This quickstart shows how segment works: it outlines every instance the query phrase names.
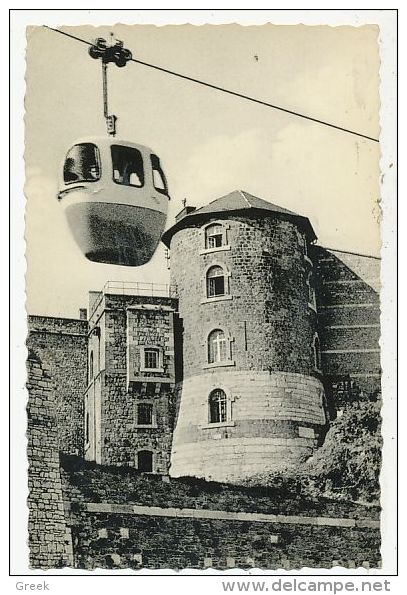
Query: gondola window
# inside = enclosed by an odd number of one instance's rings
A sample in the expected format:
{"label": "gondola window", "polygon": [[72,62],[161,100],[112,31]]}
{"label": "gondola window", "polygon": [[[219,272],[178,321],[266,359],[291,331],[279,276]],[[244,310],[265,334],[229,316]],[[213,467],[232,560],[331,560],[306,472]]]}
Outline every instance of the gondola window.
{"label": "gondola window", "polygon": [[100,160],[99,149],[92,143],[82,143],[73,146],[69,151],[66,158],[63,172],[64,178],[64,182],[68,184],[78,182],[91,182],[99,180],[101,175]]}
{"label": "gondola window", "polygon": [[160,192],[167,195],[168,193],[168,189],[166,179],[163,171],[161,167],[159,158],[155,155],[151,155],[151,161],[153,176],[153,184],[155,189]]}
{"label": "gondola window", "polygon": [[144,184],[144,178],[143,161],[142,156],[139,150],[135,148],[119,145],[112,145],[111,151],[113,166],[113,178],[116,183],[127,186],[142,187]]}

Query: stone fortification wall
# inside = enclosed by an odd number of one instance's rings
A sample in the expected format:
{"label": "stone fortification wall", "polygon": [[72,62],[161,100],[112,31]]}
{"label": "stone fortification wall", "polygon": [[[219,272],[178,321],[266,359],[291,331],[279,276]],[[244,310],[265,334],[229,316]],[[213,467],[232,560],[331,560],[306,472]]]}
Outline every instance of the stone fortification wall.
{"label": "stone fortification wall", "polygon": [[337,565],[353,568],[357,566],[376,568],[380,566],[380,511],[378,507],[367,507],[354,503],[321,498],[314,500],[305,495],[300,497],[285,486],[267,488],[257,487],[248,488],[228,484],[210,483],[192,478],[176,479],[140,474],[132,468],[107,468],[81,462],[73,457],[63,461],[63,486],[65,499],[71,504],[66,508],[73,537],[75,566],[79,568],[109,568],[116,569],[163,568],[172,569],[213,567],[217,569],[242,568],[286,569],[307,566],[311,568],[331,567]]}
{"label": "stone fortification wall", "polygon": [[72,531],[75,542],[74,558],[76,567],[90,569],[101,568],[122,569],[161,568],[174,570],[188,568],[204,569],[211,567],[219,570],[237,568],[283,569],[287,570],[305,567],[330,569],[334,566],[374,568],[380,567],[380,534],[378,521],[341,518],[276,516],[252,513],[237,513],[212,510],[162,508],[96,503],[89,503],[78,507],[72,517],[73,522]]}
{"label": "stone fortification wall", "polygon": [[29,510],[29,521],[28,525],[29,535],[30,566],[34,568],[54,568],[73,565],[72,548],[70,533],[66,526],[65,521],[60,470],[55,391],[49,368],[45,367],[37,355],[30,351],[27,363],[28,380],[27,385],[29,396],[27,407],[28,424],[27,433],[28,444],[27,451],[29,465],[28,472],[28,482],[29,494],[27,502]]}
{"label": "stone fortification wall", "polygon": [[59,449],[68,454],[83,454],[84,438],[84,429],[83,422],[84,418],[83,399],[87,384],[87,335],[88,325],[86,320],[81,320],[36,316],[29,316],[27,346],[36,352],[42,361],[48,368],[55,389],[55,404],[57,415]]}

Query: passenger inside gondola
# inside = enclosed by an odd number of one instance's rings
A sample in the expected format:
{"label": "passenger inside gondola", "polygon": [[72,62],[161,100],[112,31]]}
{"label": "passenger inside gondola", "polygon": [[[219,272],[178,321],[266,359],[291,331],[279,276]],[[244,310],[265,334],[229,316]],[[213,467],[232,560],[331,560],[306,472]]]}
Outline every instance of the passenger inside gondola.
{"label": "passenger inside gondola", "polygon": [[65,162],[64,169],[64,181],[67,183],[71,182],[78,181],[79,177],[75,171],[75,162],[73,158],[67,158]]}
{"label": "passenger inside gondola", "polygon": [[113,178],[116,183],[129,186],[142,187],[144,184],[144,176],[142,155],[138,149],[119,145],[111,145],[111,151],[113,166]]}
{"label": "passenger inside gondola", "polygon": [[81,143],[72,147],[68,153],[64,166],[64,179],[65,183],[92,181],[97,181],[100,177],[100,170],[99,163],[100,161],[98,148],[93,143]]}

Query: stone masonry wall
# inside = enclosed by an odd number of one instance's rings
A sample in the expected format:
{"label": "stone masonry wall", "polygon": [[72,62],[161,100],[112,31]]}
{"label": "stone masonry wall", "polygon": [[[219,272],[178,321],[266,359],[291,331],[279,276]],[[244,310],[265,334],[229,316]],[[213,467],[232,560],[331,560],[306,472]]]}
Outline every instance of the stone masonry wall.
{"label": "stone masonry wall", "polygon": [[[317,378],[296,374],[279,372],[231,371],[224,374],[222,368],[199,376],[187,378],[182,385],[188,406],[180,409],[173,443],[170,473],[172,477],[179,477],[187,474],[217,481],[234,481],[259,473],[265,473],[298,464],[299,460],[309,458],[317,445],[319,432],[325,424],[324,391],[322,384]],[[231,403],[231,421],[221,424],[208,423],[208,394],[216,387],[224,388],[228,392]]]}
{"label": "stone masonry wall", "polygon": [[[105,375],[104,388],[105,399],[103,403],[102,416],[103,433],[102,464],[137,466],[137,452],[141,450],[151,450],[154,454],[154,472],[164,474],[168,473],[172,437],[173,417],[171,410],[171,389],[160,385],[153,389],[160,392],[148,393],[146,387],[135,388],[128,393],[126,383],[126,377],[112,376]],[[151,427],[138,427],[136,415],[136,406],[139,401],[154,403],[154,421]]]}
{"label": "stone masonry wall", "polygon": [[194,479],[173,479],[147,474],[140,474],[134,469],[103,467],[81,461],[76,457],[65,457],[62,461],[62,475],[67,521],[72,531],[75,567],[88,569],[101,568],[121,569],[158,568],[178,569],[183,568],[269,568],[330,567],[335,566],[375,568],[380,567],[380,509],[340,500],[331,500],[323,497],[316,499],[298,495],[284,486],[246,488],[228,484],[208,483]]}
{"label": "stone masonry wall", "polygon": [[27,407],[28,424],[27,433],[28,445],[27,452],[29,465],[28,472],[28,480],[29,494],[27,502],[29,509],[29,520],[28,527],[29,533],[30,567],[43,569],[67,566],[72,566],[73,562],[71,538],[65,522],[59,457],[55,394],[55,390],[49,370],[41,361],[37,355],[30,351],[27,363],[28,380],[27,385],[29,396]]}
{"label": "stone masonry wall", "polygon": [[[156,308],[158,309],[146,308],[146,305],[127,311],[127,370],[129,382],[137,382],[158,379],[163,383],[167,379],[171,384],[174,380],[174,346],[173,309]],[[157,347],[160,351],[160,360],[159,364],[162,369],[158,372],[143,369],[143,349],[145,347]]]}
{"label": "stone masonry wall", "polygon": [[81,320],[36,316],[28,316],[28,333],[27,346],[35,351],[43,363],[47,365],[55,388],[55,403],[57,415],[59,449],[68,454],[83,454],[83,436],[84,432],[83,423],[83,396],[86,390],[87,382],[87,321]]}
{"label": "stone masonry wall", "polygon": [[358,394],[362,391],[369,396],[380,391],[380,376],[381,372],[380,361],[380,259],[333,251],[314,246],[312,256],[315,262],[317,285],[317,299],[319,331],[321,342],[323,371],[334,400],[352,400],[352,393]]}
{"label": "stone masonry wall", "polygon": [[[194,568],[202,569],[212,567],[221,570],[231,568],[289,569],[306,567],[329,568],[333,566],[376,568],[380,565],[380,532],[375,521],[358,522],[347,519],[313,518],[309,524],[299,517],[287,517],[287,520],[269,522],[256,520],[257,515],[225,513],[221,511],[187,510],[173,511],[166,509],[152,509],[128,506],[95,503],[76,508],[71,517],[75,563],[76,567],[89,569],[102,568],[120,569],[127,568],[173,569]],[[236,516],[239,520],[228,518]]]}
{"label": "stone masonry wall", "polygon": [[[204,227],[191,227],[178,231],[171,241],[171,280],[177,287],[179,299],[179,313],[184,325],[184,377],[202,373],[203,368],[207,362],[205,340],[208,332],[219,325],[228,331],[233,341],[231,359],[235,361],[236,369],[276,370],[313,375],[314,371],[312,342],[316,328],[316,314],[308,305],[308,289],[306,281],[311,265],[304,253],[304,236],[293,223],[267,217],[239,216],[229,213],[225,222],[228,248],[209,251],[204,250]],[[217,264],[224,266],[229,276],[229,298],[224,300],[205,300],[205,273],[208,267]],[[213,221],[221,220],[218,215]]]}
{"label": "stone masonry wall", "polygon": [[84,398],[85,437],[84,452],[85,459],[90,460],[94,460],[100,464],[102,461],[102,425],[101,421],[102,407],[102,395],[104,394],[105,364],[106,357],[105,350],[105,315],[104,296],[103,292],[94,292],[89,292],[89,316],[88,323],[89,329],[87,350],[88,354],[88,386]]}
{"label": "stone masonry wall", "polygon": [[[94,429],[100,443],[100,460],[101,464],[137,466],[137,453],[142,450],[153,451],[153,472],[168,473],[172,435],[174,411],[173,403],[174,373],[174,342],[173,321],[176,302],[173,298],[142,296],[108,295],[104,296],[98,317],[100,350],[100,368],[87,393],[89,410],[100,408],[99,428]],[[143,369],[143,347],[157,347],[160,351],[160,370],[155,371]],[[137,405],[141,402],[153,405],[153,423],[146,427],[137,422]],[[92,448],[87,453],[87,458],[92,459]],[[97,390],[93,388],[99,382]]]}
{"label": "stone masonry wall", "polygon": [[[171,240],[171,281],[177,286],[179,299],[179,314],[183,324],[183,379],[179,409],[174,434],[170,474],[175,477],[190,475],[221,481],[240,480],[262,471],[287,467],[310,456],[325,423],[324,406],[324,389],[315,362],[313,343],[317,327],[317,315],[309,284],[313,288],[312,263],[307,253],[304,232],[293,222],[253,212],[248,215],[229,212],[209,218],[198,227],[194,224],[177,232]],[[225,295],[208,298],[206,288],[206,273],[212,265],[223,267],[226,288]],[[208,336],[213,329],[221,329],[226,337],[226,357],[220,362],[208,362]],[[216,388],[222,390],[226,396],[226,420],[214,424],[209,418],[209,397]],[[205,244],[205,229],[208,223],[220,222],[223,227],[223,244],[209,249]]]}

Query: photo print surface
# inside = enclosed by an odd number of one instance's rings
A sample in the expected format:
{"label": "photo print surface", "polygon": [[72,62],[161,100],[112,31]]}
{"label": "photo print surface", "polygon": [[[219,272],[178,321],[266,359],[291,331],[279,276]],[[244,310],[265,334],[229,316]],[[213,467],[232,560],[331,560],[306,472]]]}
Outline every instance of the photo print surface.
{"label": "photo print surface", "polygon": [[379,28],[375,26],[239,25],[154,25],[62,26],[28,26],[25,115],[27,306],[29,564],[32,569],[218,569],[295,570],[345,568],[379,569],[381,565],[380,509],[381,421],[380,306]]}

